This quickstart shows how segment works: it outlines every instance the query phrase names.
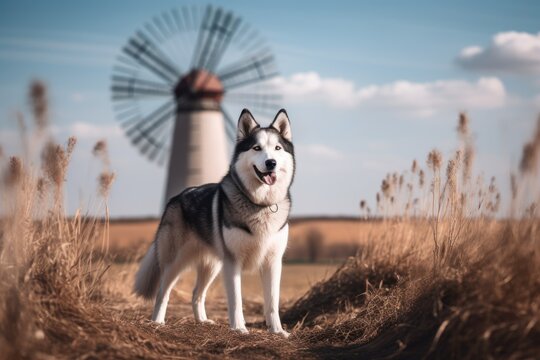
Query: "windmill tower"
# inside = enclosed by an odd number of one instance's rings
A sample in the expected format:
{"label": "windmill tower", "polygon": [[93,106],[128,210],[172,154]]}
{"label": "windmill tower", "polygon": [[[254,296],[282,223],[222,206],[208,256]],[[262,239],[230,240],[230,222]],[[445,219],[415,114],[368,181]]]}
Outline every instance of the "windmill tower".
{"label": "windmill tower", "polygon": [[257,114],[270,116],[280,106],[274,103],[279,99],[267,84],[267,80],[277,75],[274,58],[262,37],[239,17],[231,12],[209,6],[202,8],[197,6],[177,8],[156,16],[129,38],[113,69],[111,90],[116,114],[126,134],[143,155],[160,164],[169,164],[166,178],[165,201],[190,186],[219,181],[227,171],[229,162],[226,139],[235,140],[236,123],[226,110],[229,106],[237,111],[248,105]]}

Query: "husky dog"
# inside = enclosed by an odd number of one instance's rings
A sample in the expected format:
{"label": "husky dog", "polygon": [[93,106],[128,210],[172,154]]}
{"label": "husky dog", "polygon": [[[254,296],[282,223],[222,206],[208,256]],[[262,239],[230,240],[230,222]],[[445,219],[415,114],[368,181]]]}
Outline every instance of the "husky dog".
{"label": "husky dog", "polygon": [[285,337],[289,335],[282,327],[279,315],[279,298],[282,258],[288,239],[288,219],[291,203],[289,191],[294,175],[295,165],[290,123],[286,111],[280,110],[269,127],[261,128],[249,111],[245,108],[239,117],[236,144],[229,171],[219,183],[188,188],[178,195],[170,199],[165,209],[154,241],[142,261],[135,280],[135,293],[147,299],[156,298],[152,320],[163,324],[170,293],[183,269],[193,266],[198,272],[192,299],[193,312],[197,322],[209,322],[205,310],[205,297],[211,283],[222,268],[228,304],[229,327],[242,333],[247,333],[242,307],[241,288],[241,271],[259,269],[264,291],[264,316],[270,332],[280,334]]}

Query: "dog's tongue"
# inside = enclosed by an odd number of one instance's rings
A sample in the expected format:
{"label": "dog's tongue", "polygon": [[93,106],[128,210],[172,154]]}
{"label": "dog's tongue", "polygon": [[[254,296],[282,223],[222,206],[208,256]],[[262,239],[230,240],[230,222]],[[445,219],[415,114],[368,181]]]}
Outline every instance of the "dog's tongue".
{"label": "dog's tongue", "polygon": [[263,179],[267,185],[273,185],[276,181],[276,174],[275,172],[271,172],[269,173],[265,173],[267,174],[263,175]]}

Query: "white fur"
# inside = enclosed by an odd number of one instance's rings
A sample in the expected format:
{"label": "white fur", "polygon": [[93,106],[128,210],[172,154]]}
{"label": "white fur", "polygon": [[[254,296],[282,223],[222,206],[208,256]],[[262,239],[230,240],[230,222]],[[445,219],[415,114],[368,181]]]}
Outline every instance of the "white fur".
{"label": "white fur", "polygon": [[[261,147],[261,151],[257,151],[253,149],[240,154],[234,166],[236,171],[245,187],[249,190],[249,194],[253,202],[262,205],[270,206],[279,202],[287,196],[288,189],[293,175],[293,159],[292,155],[284,150],[284,146],[280,143],[279,137],[275,134],[262,131],[256,134],[257,141],[257,145]],[[256,175],[253,166],[255,165],[259,171],[266,172],[265,160],[274,159],[277,163],[276,168],[277,182],[272,185],[268,185],[260,180]],[[280,147],[280,150],[276,150],[276,146]]]}
{"label": "white fur", "polygon": [[250,235],[238,229],[227,230],[224,234],[226,246],[234,256],[235,262],[225,259],[224,264],[224,278],[229,306],[229,316],[231,328],[243,332],[247,332],[242,311],[241,282],[240,274],[241,270],[248,270],[259,269],[264,291],[264,312],[266,323],[272,333],[278,333],[288,337],[288,334],[282,328],[279,316],[279,298],[282,256],[286,248],[288,237],[288,224],[275,234],[258,234]]}

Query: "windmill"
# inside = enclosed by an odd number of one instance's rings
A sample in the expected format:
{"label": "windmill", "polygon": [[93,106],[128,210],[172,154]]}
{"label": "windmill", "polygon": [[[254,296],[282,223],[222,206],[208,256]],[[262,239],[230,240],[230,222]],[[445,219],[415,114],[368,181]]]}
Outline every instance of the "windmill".
{"label": "windmill", "polygon": [[227,106],[242,108],[248,106],[261,116],[268,116],[280,107],[275,103],[280,99],[270,88],[267,80],[277,75],[274,57],[259,33],[232,12],[209,5],[205,7],[196,6],[176,8],[156,16],[146,23],[130,37],[121,52],[113,69],[111,90],[114,109],[126,135],[145,157],[162,165],[168,162],[168,173],[166,179],[165,202],[186,187],[220,180],[227,171],[229,160],[227,148],[227,137],[234,142],[236,131],[236,123],[226,110]]}

